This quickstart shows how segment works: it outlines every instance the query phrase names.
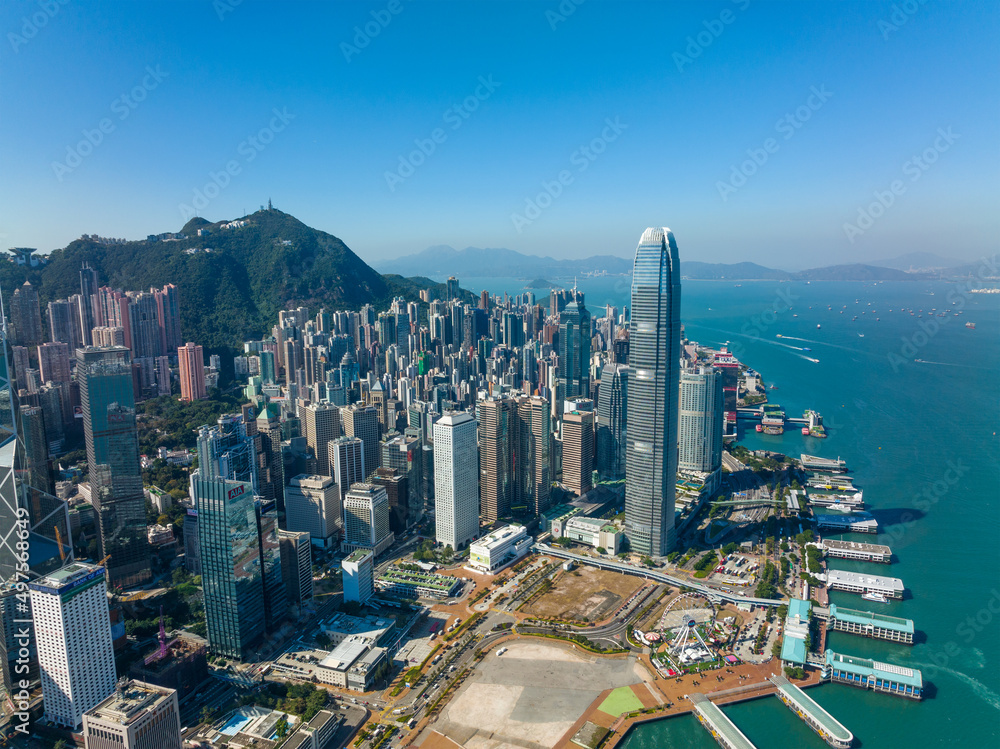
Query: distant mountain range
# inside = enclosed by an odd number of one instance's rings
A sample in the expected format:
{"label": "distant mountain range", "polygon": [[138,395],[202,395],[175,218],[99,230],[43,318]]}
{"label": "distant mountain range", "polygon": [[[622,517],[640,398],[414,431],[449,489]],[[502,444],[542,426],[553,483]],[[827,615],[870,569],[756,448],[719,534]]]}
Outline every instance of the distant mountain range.
{"label": "distant mountain range", "polygon": [[507,277],[530,278],[566,277],[596,272],[611,274],[629,273],[632,268],[632,260],[612,255],[600,255],[578,260],[559,260],[520,253],[506,248],[486,248],[468,247],[460,251],[445,244],[426,248],[421,252],[376,264],[376,269],[383,273],[393,273],[405,276],[419,275],[434,277],[445,277],[450,275],[480,277]]}
{"label": "distant mountain range", "polygon": [[[376,264],[378,270],[408,276],[417,275],[442,278],[450,275],[472,277],[561,278],[597,273],[613,275],[631,273],[632,259],[611,255],[599,255],[577,260],[562,260],[525,254],[505,248],[486,248],[468,247],[460,251],[446,245],[437,245],[415,254]],[[917,280],[957,275],[967,272],[972,267],[930,253],[914,252],[887,260],[861,264],[832,265],[798,272],[769,268],[752,262],[729,264],[681,261],[681,276],[693,280],[808,280],[875,281]]]}

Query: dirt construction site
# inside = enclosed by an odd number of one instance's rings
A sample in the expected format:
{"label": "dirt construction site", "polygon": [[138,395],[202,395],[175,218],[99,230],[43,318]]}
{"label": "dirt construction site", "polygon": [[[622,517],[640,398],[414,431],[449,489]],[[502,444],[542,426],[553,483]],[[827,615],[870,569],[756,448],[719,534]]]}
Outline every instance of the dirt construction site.
{"label": "dirt construction site", "polygon": [[463,746],[467,749],[546,749],[555,745],[605,689],[634,685],[650,678],[635,656],[603,657],[593,656],[562,643],[543,639],[530,638],[510,643],[508,652],[499,657],[494,650],[489,654],[439,717],[418,739],[417,744],[423,749]]}
{"label": "dirt construction site", "polygon": [[628,600],[630,596],[644,584],[643,578],[588,566],[582,566],[570,571],[562,571],[553,579],[551,587],[548,591],[534,598],[525,606],[520,609],[520,613],[530,616],[554,618],[584,622],[599,622],[612,616],[621,604]]}

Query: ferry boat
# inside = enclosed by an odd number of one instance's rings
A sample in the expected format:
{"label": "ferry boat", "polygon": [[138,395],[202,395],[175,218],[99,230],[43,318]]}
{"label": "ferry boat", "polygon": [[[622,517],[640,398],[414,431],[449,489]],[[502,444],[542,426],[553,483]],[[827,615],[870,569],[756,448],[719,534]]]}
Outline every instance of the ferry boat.
{"label": "ferry boat", "polygon": [[970,322],[966,322],[965,326],[970,329],[975,329],[976,325],[977,324]]}
{"label": "ferry boat", "polygon": [[882,594],[875,592],[869,592],[862,595],[861,598],[864,600],[882,603],[888,603],[887,597]]}

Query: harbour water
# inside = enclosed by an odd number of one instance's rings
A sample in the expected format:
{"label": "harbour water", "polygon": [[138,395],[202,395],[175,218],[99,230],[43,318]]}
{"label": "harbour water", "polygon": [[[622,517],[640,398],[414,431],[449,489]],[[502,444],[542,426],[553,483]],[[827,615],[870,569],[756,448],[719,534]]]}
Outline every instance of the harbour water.
{"label": "harbour water", "polygon": [[[743,362],[759,371],[770,386],[769,398],[797,417],[808,407],[822,412],[829,436],[826,440],[803,437],[796,428],[779,437],[741,431],[742,442],[751,448],[843,458],[881,526],[880,535],[845,538],[889,545],[896,556],[891,567],[836,559],[833,567],[902,577],[908,591],[905,601],[871,604],[849,593],[832,593],[832,602],[854,608],[868,608],[915,620],[918,644],[909,647],[834,632],[829,641],[834,650],[922,669],[930,688],[922,703],[838,685],[823,685],[809,694],[853,731],[862,747],[990,746],[1000,744],[1000,432],[1000,295],[966,294],[964,285],[946,282],[857,283],[853,282],[683,282],[682,315],[688,337],[713,347],[728,341]],[[724,708],[745,734],[762,749],[775,746],[824,747],[824,742],[774,697]],[[717,746],[692,716],[650,722],[634,730],[622,745],[628,749]],[[589,310],[596,315],[604,305],[627,306],[630,278],[607,277],[578,280]],[[463,288],[516,295],[524,292],[522,280],[461,278]],[[936,317],[936,312],[965,310],[962,316]],[[547,290],[534,290],[543,301]]]}

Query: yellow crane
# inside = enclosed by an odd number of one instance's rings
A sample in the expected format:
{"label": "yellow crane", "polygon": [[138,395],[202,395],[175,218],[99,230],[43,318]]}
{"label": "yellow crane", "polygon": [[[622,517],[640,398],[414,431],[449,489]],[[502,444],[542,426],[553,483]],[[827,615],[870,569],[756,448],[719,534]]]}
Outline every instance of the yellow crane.
{"label": "yellow crane", "polygon": [[65,549],[64,551],[62,536],[58,525],[54,525],[53,528],[55,532],[58,549],[61,560],[64,564],[66,559]]}

